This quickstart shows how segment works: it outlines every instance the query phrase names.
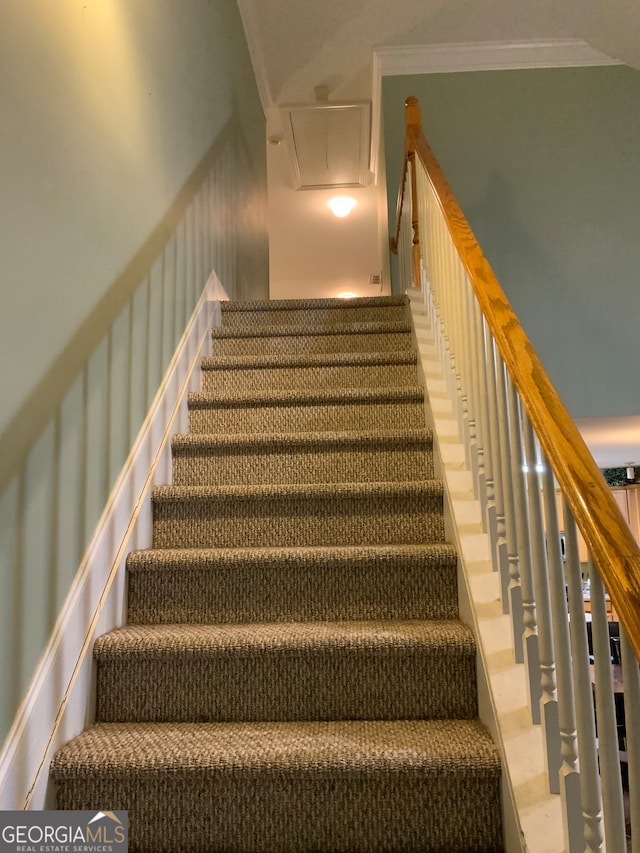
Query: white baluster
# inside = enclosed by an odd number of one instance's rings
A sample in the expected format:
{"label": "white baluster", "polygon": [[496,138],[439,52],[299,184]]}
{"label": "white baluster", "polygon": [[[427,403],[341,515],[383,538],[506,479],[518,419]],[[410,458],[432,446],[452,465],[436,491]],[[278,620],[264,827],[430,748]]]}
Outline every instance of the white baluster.
{"label": "white baluster", "polygon": [[640,853],[640,667],[632,647],[628,640],[625,632],[621,628],[621,652],[624,688],[624,701],[626,724],[626,747],[628,770],[630,819],[632,846],[632,853]]}
{"label": "white baluster", "polygon": [[457,285],[460,295],[462,349],[461,396],[462,426],[461,433],[465,450],[467,470],[472,471],[472,463],[470,445],[471,438],[470,431],[469,392],[471,370],[470,365],[470,352],[468,344],[469,315],[468,294],[468,285],[464,268],[459,260],[457,267]]}
{"label": "white baluster", "polygon": [[467,387],[468,405],[469,449],[470,463],[468,467],[471,472],[475,499],[480,500],[480,475],[477,428],[478,407],[477,398],[477,365],[475,359],[475,349],[473,345],[475,317],[475,299],[468,279],[465,274],[465,299],[467,319],[467,344],[465,348],[469,367]]}
{"label": "white baluster", "polygon": [[539,665],[537,642],[535,601],[531,570],[531,555],[526,493],[524,480],[520,409],[515,386],[509,376],[508,381],[508,391],[512,463],[513,488],[517,539],[518,543],[519,589],[521,596],[521,606],[523,613],[523,633],[516,646],[516,637],[514,633],[514,649],[521,647],[524,661],[526,665],[527,683],[532,721],[535,725],[540,722],[540,688]]}
{"label": "white baluster", "polygon": [[570,618],[570,629],[577,728],[581,795],[584,824],[585,853],[603,853],[602,804],[596,745],[595,722],[591,680],[589,666],[587,635],[576,526],[566,500],[563,495],[563,512],[566,549],[565,575],[567,584]]}
{"label": "white baluster", "polygon": [[553,635],[556,664],[559,732],[561,764],[559,772],[559,791],[562,801],[564,840],[566,853],[581,853],[584,849],[584,826],[580,795],[580,780],[578,762],[576,721],[567,601],[553,473],[547,459],[543,455],[543,491],[546,538]]}
{"label": "white baluster", "polygon": [[512,622],[517,619],[518,627],[518,635],[522,637],[523,629],[521,602],[518,594],[519,606],[514,614],[515,602],[511,600],[510,588],[512,584],[519,590],[519,573],[517,553],[517,542],[511,465],[512,461],[508,409],[506,394],[506,379],[505,366],[502,357],[498,354],[498,360],[496,372],[497,385],[498,419],[499,423],[501,466],[503,485],[503,497],[505,521],[505,531],[507,547],[507,562],[506,569],[501,577],[501,587],[502,607],[504,613],[512,612]]}
{"label": "white baluster", "polygon": [[539,475],[537,469],[538,462],[536,444],[532,424],[527,414],[523,412],[523,429],[525,445],[526,473],[530,523],[532,566],[535,594],[541,691],[541,718],[549,787],[550,793],[559,793],[559,772],[561,764],[561,757],[556,685],[555,658],[551,627],[551,608],[545,537],[543,524]]}
{"label": "white baluster", "polygon": [[496,371],[496,351],[495,344],[487,326],[486,337],[487,363],[486,367],[488,394],[489,429],[490,434],[493,471],[495,518],[495,543],[492,555],[495,570],[500,572],[501,578],[508,577],[508,555],[506,533],[505,511],[503,489],[502,461],[500,452],[501,440],[498,407]]}
{"label": "white baluster", "polygon": [[447,347],[447,359],[446,364],[448,368],[445,373],[449,389],[449,398],[454,401],[457,397],[456,366],[455,314],[454,304],[455,300],[455,293],[452,288],[449,275],[448,252],[449,233],[442,216],[438,217],[439,247],[440,253],[439,260],[443,285],[444,297],[443,304],[445,308],[443,318]]}
{"label": "white baluster", "polygon": [[487,451],[486,447],[487,429],[486,416],[486,401],[484,381],[484,348],[482,334],[482,316],[478,305],[474,297],[472,301],[472,323],[470,341],[473,355],[475,415],[478,474],[478,498],[480,502],[483,527],[486,532],[487,508],[487,477],[486,473]]}
{"label": "white baluster", "polygon": [[595,678],[595,701],[597,724],[598,750],[601,777],[606,849],[610,853],[626,853],[626,843],[620,763],[611,663],[611,652],[605,598],[605,591],[599,573],[590,559],[589,564],[593,647]]}
{"label": "white baluster", "polygon": [[492,437],[491,433],[492,427],[490,416],[489,381],[487,372],[488,354],[488,337],[489,332],[484,317],[479,313],[479,340],[478,355],[480,366],[481,411],[486,497],[484,528],[489,537],[492,558],[494,561],[497,548],[497,512],[496,505]]}
{"label": "white baluster", "polygon": [[456,403],[459,434],[462,438],[465,434],[465,404],[463,387],[464,383],[464,363],[466,344],[463,329],[464,322],[463,305],[463,294],[461,288],[461,280],[460,276],[461,264],[450,237],[448,247],[450,286],[454,296],[455,318],[456,381]]}

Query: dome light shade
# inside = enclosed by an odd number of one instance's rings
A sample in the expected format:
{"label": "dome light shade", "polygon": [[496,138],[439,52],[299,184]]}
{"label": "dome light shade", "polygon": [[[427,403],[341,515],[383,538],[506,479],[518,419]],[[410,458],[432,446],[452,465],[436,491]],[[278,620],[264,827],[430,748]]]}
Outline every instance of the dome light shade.
{"label": "dome light shade", "polygon": [[335,216],[342,218],[350,214],[356,205],[355,199],[347,196],[337,196],[332,198],[327,202],[327,206],[331,209]]}

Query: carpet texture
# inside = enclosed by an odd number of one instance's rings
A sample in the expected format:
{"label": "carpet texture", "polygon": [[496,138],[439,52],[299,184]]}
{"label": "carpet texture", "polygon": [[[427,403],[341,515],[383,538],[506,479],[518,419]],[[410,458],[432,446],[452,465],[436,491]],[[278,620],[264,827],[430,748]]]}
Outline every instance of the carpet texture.
{"label": "carpet texture", "polygon": [[60,809],[125,809],[129,811],[130,850],[151,853],[238,851],[268,853],[357,853],[407,851],[470,853],[502,850],[499,756],[478,717],[473,633],[458,618],[455,550],[445,541],[442,485],[434,476],[431,433],[424,427],[424,390],[419,386],[405,298],[381,298],[222,303],[222,327],[213,331],[213,355],[202,360],[202,390],[189,396],[189,434],[172,438],[173,483],[153,490],[153,547],[128,555],[128,624],[96,640],[96,724],[58,751],[51,768]]}

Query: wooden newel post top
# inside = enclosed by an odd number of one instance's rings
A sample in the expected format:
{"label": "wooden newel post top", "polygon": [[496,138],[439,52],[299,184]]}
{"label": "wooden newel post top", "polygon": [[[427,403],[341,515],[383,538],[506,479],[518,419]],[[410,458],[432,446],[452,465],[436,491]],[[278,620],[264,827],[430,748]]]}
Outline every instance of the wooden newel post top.
{"label": "wooden newel post top", "polygon": [[414,96],[409,96],[405,102],[405,124],[406,128],[413,126],[421,127],[421,110],[418,99]]}

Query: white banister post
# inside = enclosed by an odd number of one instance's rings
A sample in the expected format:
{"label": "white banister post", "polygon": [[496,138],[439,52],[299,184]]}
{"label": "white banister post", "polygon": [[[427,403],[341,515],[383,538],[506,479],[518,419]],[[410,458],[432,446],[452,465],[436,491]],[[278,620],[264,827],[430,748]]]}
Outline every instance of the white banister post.
{"label": "white banister post", "polygon": [[507,564],[501,580],[502,609],[505,614],[511,610],[511,621],[518,620],[518,633],[521,638],[523,632],[521,602],[514,613],[515,604],[510,593],[511,584],[519,586],[519,575],[517,549],[517,540],[515,522],[515,513],[511,464],[512,462],[507,398],[506,397],[506,369],[502,357],[498,352],[498,361],[496,374],[497,384],[498,417],[500,437],[501,470],[502,474],[506,540],[507,546]]}
{"label": "white banister post", "polygon": [[508,575],[508,560],[506,534],[505,509],[503,490],[500,423],[499,424],[496,370],[496,350],[494,341],[489,329],[485,324],[486,329],[489,426],[491,443],[495,505],[495,541],[492,556],[495,570],[499,572],[501,579]]}
{"label": "white banister post", "polygon": [[446,329],[448,357],[447,363],[450,369],[445,372],[446,379],[450,389],[450,399],[457,402],[458,398],[458,351],[456,305],[456,290],[450,272],[450,236],[442,215],[438,221],[440,257],[440,266],[446,302],[445,301],[446,312],[443,318]]}
{"label": "white banister post", "polygon": [[477,364],[475,360],[474,332],[475,301],[472,289],[467,276],[465,274],[465,287],[467,322],[467,343],[466,347],[469,369],[467,393],[468,397],[469,427],[469,447],[470,463],[469,468],[472,474],[473,489],[476,500],[480,500],[480,490],[481,482],[479,462],[478,437],[477,421],[478,417],[477,386]]}
{"label": "white banister post", "polygon": [[488,341],[489,331],[484,317],[479,310],[478,341],[478,357],[480,361],[480,371],[481,409],[486,496],[484,528],[489,537],[492,560],[495,566],[495,556],[497,548],[497,532],[494,469],[492,438],[491,432],[492,428],[490,413],[489,380],[487,367],[488,363]]}
{"label": "white banister post", "polygon": [[554,476],[548,461],[543,454],[543,491],[552,621],[557,676],[558,720],[560,743],[561,765],[559,773],[559,790],[563,806],[563,822],[565,849],[568,853],[581,853],[584,849],[584,826],[580,795],[580,779],[578,765],[577,738],[567,601],[561,549]]}
{"label": "white banister post", "polygon": [[632,844],[632,853],[640,853],[640,668],[633,649],[627,638],[625,631],[621,627],[621,653],[624,688],[624,702],[626,722],[626,746],[628,769],[630,819]]}
{"label": "white banister post", "polygon": [[450,286],[455,295],[455,315],[456,329],[455,338],[456,360],[456,394],[455,398],[458,420],[459,436],[465,436],[464,373],[466,341],[464,335],[464,310],[463,295],[460,277],[461,264],[455,249],[449,238],[449,270]]}
{"label": "white banister post", "polygon": [[585,853],[603,853],[602,803],[596,744],[594,709],[589,665],[587,635],[576,525],[566,500],[563,495],[563,507],[566,553],[565,574],[569,601],[571,648],[574,679],[581,795],[584,830]]}
{"label": "white banister post", "polygon": [[469,328],[469,320],[468,289],[465,271],[462,263],[458,259],[457,272],[457,286],[460,292],[462,361],[461,390],[462,430],[461,434],[465,451],[466,464],[467,470],[472,471],[472,463],[470,447],[471,438],[470,427],[469,394],[470,376],[471,372],[470,367]]}
{"label": "white banister post", "polygon": [[[438,304],[440,317],[441,341],[440,361],[444,365],[448,365],[450,356],[448,313],[448,294],[443,272],[441,243],[443,224],[441,214],[437,213],[432,220],[431,224],[433,231],[434,273],[437,277]],[[445,381],[450,384],[450,376],[449,371],[445,370]]]}
{"label": "white banister post", "polygon": [[[520,407],[514,383],[509,376],[508,382],[511,431],[512,473],[518,547],[521,602],[523,613],[523,632],[521,641],[526,673],[526,677],[532,722],[536,724],[540,724],[540,699],[541,691],[540,682],[535,600],[531,568],[531,552],[526,492],[524,480]],[[514,648],[516,648],[514,634]]]}
{"label": "white banister post", "polygon": [[483,317],[477,302],[474,297],[472,301],[473,317],[471,339],[473,343],[474,375],[474,381],[476,405],[476,430],[478,461],[478,478],[479,498],[481,506],[481,517],[484,531],[487,532],[488,489],[487,484],[487,466],[489,459],[487,428],[484,364]]}
{"label": "white banister post", "polygon": [[541,715],[549,788],[550,793],[559,793],[559,774],[561,758],[556,686],[555,656],[551,628],[551,609],[545,536],[543,525],[537,448],[533,428],[528,415],[524,411],[523,416],[528,499],[531,535],[532,569],[535,593],[541,690]]}
{"label": "white banister post", "polygon": [[595,676],[595,702],[597,725],[598,749],[601,780],[606,849],[610,853],[626,853],[626,840],[619,751],[611,663],[611,649],[609,636],[604,587],[598,571],[590,558],[589,562],[593,649]]}

